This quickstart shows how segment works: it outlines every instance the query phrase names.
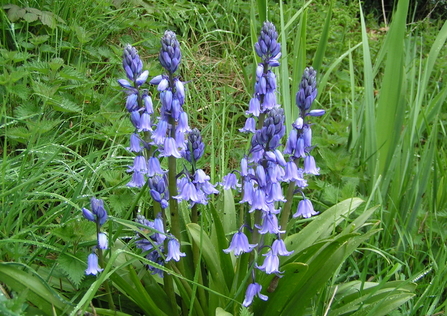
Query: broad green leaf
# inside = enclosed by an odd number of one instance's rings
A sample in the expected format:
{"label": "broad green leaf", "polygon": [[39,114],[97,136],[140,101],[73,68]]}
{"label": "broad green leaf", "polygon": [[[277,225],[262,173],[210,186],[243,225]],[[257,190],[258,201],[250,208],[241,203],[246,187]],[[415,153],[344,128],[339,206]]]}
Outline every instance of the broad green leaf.
{"label": "broad green leaf", "polygon": [[[288,236],[285,241],[288,250],[293,250],[297,253],[314,244],[319,239],[331,232],[333,227],[337,226],[342,221],[364,201],[356,197],[341,202],[335,205],[314,218],[313,221],[298,233]],[[285,259],[287,263],[289,260]]]}
{"label": "broad green leaf", "polygon": [[230,313],[225,311],[225,310],[220,307],[219,306],[216,310],[216,311],[215,315],[218,316],[232,316],[234,315]]}
{"label": "broad green leaf", "polygon": [[53,315],[54,308],[58,314],[62,314],[63,311],[67,311],[69,308],[69,302],[56,293],[38,274],[29,269],[27,270],[30,272],[25,272],[22,268],[27,268],[24,264],[3,262],[0,265],[0,279],[15,291],[18,292],[28,290],[27,300],[36,306],[46,315]]}
{"label": "broad green leaf", "polygon": [[376,304],[385,299],[390,300],[393,295],[406,295],[413,296],[416,285],[407,281],[394,281],[381,284],[376,282],[366,282],[355,281],[339,285],[336,290],[336,298],[329,314],[329,316],[337,316],[362,310],[364,311],[371,309],[371,304]]}
{"label": "broad green leaf", "polygon": [[226,285],[225,276],[220,266],[219,256],[217,254],[215,245],[213,245],[210,239],[205,232],[203,232],[200,226],[194,223],[188,223],[186,227],[194,242],[198,245],[202,245],[203,257],[210,272],[210,274],[214,281],[218,292],[224,295],[228,295],[228,289]]}
{"label": "broad green leaf", "polygon": [[[217,213],[213,206],[209,206],[214,220],[214,224],[217,242],[218,244],[217,249],[221,250],[228,248],[229,244],[226,237],[226,233],[224,230],[220,217]],[[225,279],[227,283],[227,287],[230,288],[234,278],[234,268],[231,259],[230,255],[223,252],[224,251],[219,251],[218,253],[222,270],[225,275]],[[236,213],[232,215],[236,218]],[[232,190],[226,190],[223,192],[230,191]],[[233,203],[234,205],[234,198]]]}
{"label": "broad green leaf", "polygon": [[235,202],[232,190],[223,190],[224,199],[223,208],[219,213],[219,217],[222,223],[223,228],[226,235],[235,231],[238,229],[236,222],[237,217],[235,207]]}

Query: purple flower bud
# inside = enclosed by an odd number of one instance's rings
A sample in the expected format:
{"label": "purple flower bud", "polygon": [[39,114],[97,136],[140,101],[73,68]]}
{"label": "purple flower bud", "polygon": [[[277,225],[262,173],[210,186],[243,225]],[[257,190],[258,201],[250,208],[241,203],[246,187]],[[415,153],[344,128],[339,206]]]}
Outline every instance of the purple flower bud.
{"label": "purple flower bud", "polygon": [[96,275],[100,272],[104,270],[100,268],[98,262],[98,258],[96,254],[95,253],[91,253],[88,257],[87,262],[88,266],[84,273],[87,275]]}
{"label": "purple flower bud", "polygon": [[233,235],[229,248],[222,250],[226,253],[231,253],[229,252],[233,251],[234,255],[238,256],[243,253],[247,253],[252,251],[257,245],[258,244],[249,244],[248,238],[247,237],[243,232],[239,231]]}
{"label": "purple flower bud", "polygon": [[160,51],[159,58],[161,64],[169,73],[173,74],[177,70],[181,60],[181,56],[180,45],[178,41],[174,32],[168,30],[165,32],[163,37],[161,41],[162,47]]}
{"label": "purple flower bud", "polygon": [[275,153],[276,158],[276,162],[281,166],[284,167],[286,166],[286,162],[282,153],[277,148],[274,153]]}
{"label": "purple flower bud", "polygon": [[130,117],[130,119],[135,128],[139,129],[140,127],[140,113],[137,111],[132,111]]}
{"label": "purple flower bud", "polygon": [[262,77],[264,72],[264,66],[261,62],[260,65],[259,63],[256,69],[256,75],[258,79]]}
{"label": "purple flower bud", "polygon": [[163,75],[159,75],[151,79],[150,84],[155,85],[159,85],[160,83],[164,78],[164,76]]}
{"label": "purple flower bud", "polygon": [[303,128],[303,132],[304,146],[306,149],[312,146],[311,144],[312,138],[312,131],[310,127],[311,126],[305,125]]}
{"label": "purple flower bud", "polygon": [[256,168],[256,174],[258,183],[260,187],[265,187],[266,185],[266,177],[265,170],[262,165],[258,165]]}
{"label": "purple flower bud", "polygon": [[297,131],[294,129],[292,129],[287,140],[286,145],[284,150],[284,154],[293,154],[296,148],[296,146],[298,135]]}
{"label": "purple flower bud", "polygon": [[307,67],[304,72],[299,88],[299,90],[296,95],[296,103],[302,112],[305,112],[309,110],[311,106],[317,95],[316,82],[316,71],[311,67]]}
{"label": "purple flower bud", "polygon": [[240,203],[242,203],[246,202],[251,205],[253,204],[254,191],[253,182],[249,180],[245,180],[243,184],[243,197]]}
{"label": "purple flower bud", "polygon": [[171,90],[166,90],[160,93],[160,98],[165,111],[171,111],[172,107],[172,98],[173,98]]}
{"label": "purple flower bud", "polygon": [[125,79],[121,79],[117,80],[118,84],[122,87],[126,89],[133,89],[133,86]]}
{"label": "purple flower bud", "polygon": [[104,224],[108,217],[107,213],[104,207],[104,203],[102,199],[91,198],[91,205],[92,213],[96,216],[96,220],[99,224],[101,226]]}
{"label": "purple flower bud", "polygon": [[126,109],[130,112],[139,110],[138,109],[138,94],[134,93],[136,94],[131,94],[127,96],[126,101]]}
{"label": "purple flower bud", "polygon": [[317,109],[319,110],[311,110],[311,111],[307,113],[307,115],[316,117],[324,115],[326,111],[321,109]]}
{"label": "purple flower bud", "polygon": [[85,218],[90,221],[95,222],[96,220],[95,221],[95,216],[92,212],[85,208],[82,208],[82,212],[84,217]]}
{"label": "purple flower bud", "polygon": [[241,160],[241,176],[245,177],[248,176],[248,161],[246,157],[243,157]]}
{"label": "purple flower bud", "polygon": [[251,283],[248,287],[246,291],[245,298],[243,302],[243,306],[248,307],[252,302],[255,296],[257,296],[262,300],[267,301],[269,297],[260,293],[262,288],[262,286],[260,284],[256,283]]}
{"label": "purple flower bud", "polygon": [[185,91],[183,82],[182,82],[176,78],[174,81],[175,87],[176,87],[176,91],[178,98],[180,100],[180,104],[181,102],[182,104],[185,97]]}
{"label": "purple flower bud", "polygon": [[148,77],[149,73],[149,71],[147,70],[145,71],[143,71],[140,75],[135,81],[136,85],[139,86],[140,86],[145,83]]}
{"label": "purple flower bud", "polygon": [[108,240],[107,236],[103,233],[99,233],[97,237],[98,241],[98,247],[103,250],[107,249],[108,247]]}
{"label": "purple flower bud", "polygon": [[255,88],[255,94],[259,95],[263,95],[266,94],[267,90],[267,82],[265,77],[263,76],[261,77],[260,77],[258,82],[256,83]]}
{"label": "purple flower bud", "polygon": [[166,234],[165,236],[164,231],[163,221],[161,217],[161,214],[159,213],[154,220],[153,225],[155,230],[159,232],[157,233],[155,233],[155,238],[158,244],[159,242],[159,244],[163,243],[166,238]]}
{"label": "purple flower bud", "polygon": [[305,198],[304,199],[300,201],[298,205],[297,211],[294,215],[293,213],[293,218],[295,218],[301,216],[304,218],[309,218],[314,215],[318,214],[318,212],[315,212],[312,204],[311,201]]}
{"label": "purple flower bud", "polygon": [[293,124],[292,122],[293,127],[294,127],[299,130],[303,128],[303,126],[304,122],[302,117],[298,117],[296,121]]}
{"label": "purple flower bud", "polygon": [[153,106],[152,98],[145,92],[142,97],[143,102],[145,107],[146,112],[151,115],[154,113]]}
{"label": "purple flower bud", "polygon": [[168,242],[168,253],[166,258],[166,262],[170,261],[171,260],[179,261],[181,256],[187,256],[185,255],[187,254],[180,252],[180,246],[179,242],[175,239],[170,239]]}

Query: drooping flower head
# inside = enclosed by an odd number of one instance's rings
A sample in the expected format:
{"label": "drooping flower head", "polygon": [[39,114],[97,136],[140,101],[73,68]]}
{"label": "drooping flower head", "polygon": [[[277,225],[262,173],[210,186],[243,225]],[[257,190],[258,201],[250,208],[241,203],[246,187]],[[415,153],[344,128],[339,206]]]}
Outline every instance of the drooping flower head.
{"label": "drooping flower head", "polygon": [[87,264],[88,266],[84,273],[87,275],[96,275],[100,272],[104,270],[100,268],[98,262],[98,257],[95,253],[91,253],[88,257],[87,260]]}

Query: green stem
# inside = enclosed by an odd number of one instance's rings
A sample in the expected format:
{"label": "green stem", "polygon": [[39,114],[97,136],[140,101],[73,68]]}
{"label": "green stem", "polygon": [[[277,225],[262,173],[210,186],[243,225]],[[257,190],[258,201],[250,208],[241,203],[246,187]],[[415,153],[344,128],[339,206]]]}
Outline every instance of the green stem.
{"label": "green stem", "polygon": [[[104,286],[106,291],[106,295],[109,307],[111,310],[115,310],[115,307],[109,283],[109,280],[105,280],[104,282]],[[105,267],[105,262],[104,257],[103,250],[98,247],[98,255],[99,263],[100,267]],[[97,232],[97,236],[99,236],[100,231],[100,227],[99,223],[96,223]]]}
{"label": "green stem", "polygon": [[[175,293],[173,281],[173,276],[167,273],[164,273],[164,278],[163,276],[164,282],[164,289],[171,303],[172,313],[171,315],[175,316],[179,315],[177,306]],[[175,265],[171,263],[171,268]]]}
{"label": "green stem", "polygon": [[288,189],[286,195],[286,202],[283,207],[281,212],[279,226],[284,230],[286,230],[286,236],[287,234],[287,225],[289,220],[293,198],[294,193],[296,185],[292,180],[289,184]]}

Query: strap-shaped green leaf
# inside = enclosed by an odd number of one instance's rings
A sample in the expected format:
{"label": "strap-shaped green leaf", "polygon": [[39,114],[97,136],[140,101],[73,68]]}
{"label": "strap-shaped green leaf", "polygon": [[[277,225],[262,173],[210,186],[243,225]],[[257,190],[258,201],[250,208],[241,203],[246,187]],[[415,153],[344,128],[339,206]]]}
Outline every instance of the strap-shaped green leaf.
{"label": "strap-shaped green leaf", "polygon": [[[25,265],[18,263],[2,262],[0,265],[0,280],[4,283],[11,287],[14,291],[21,292],[28,289],[27,300],[39,308],[40,311],[46,315],[53,315],[53,310],[56,310],[58,314],[62,314],[62,311],[67,311],[69,308],[69,302],[56,293],[39,275]],[[23,268],[27,268],[29,272],[24,271]]]}

